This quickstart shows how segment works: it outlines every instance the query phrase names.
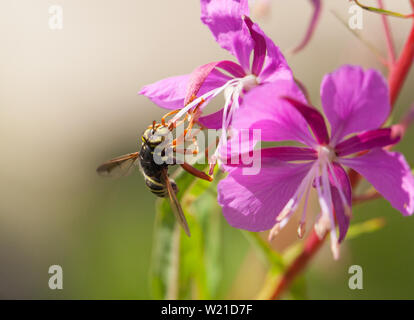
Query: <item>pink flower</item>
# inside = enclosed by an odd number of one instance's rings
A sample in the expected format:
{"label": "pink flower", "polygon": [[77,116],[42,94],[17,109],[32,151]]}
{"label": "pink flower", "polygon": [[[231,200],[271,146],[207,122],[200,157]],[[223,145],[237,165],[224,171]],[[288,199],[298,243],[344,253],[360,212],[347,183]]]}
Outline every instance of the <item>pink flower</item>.
{"label": "pink flower", "polygon": [[[211,99],[223,92],[225,96],[225,103],[223,108],[217,112],[206,116],[197,115],[198,121],[207,128],[217,129],[222,128],[224,134],[231,124],[232,118],[242,103],[243,95],[249,91],[253,91],[262,85],[281,79],[293,81],[292,73],[285,59],[279,49],[249,17],[248,0],[201,0],[201,19],[210,29],[215,39],[221,47],[227,50],[237,59],[238,63],[225,60],[206,64],[195,69],[191,74],[168,78],[146,86],[139,92],[161,107],[168,109],[182,109],[171,121],[179,119],[189,111],[201,103],[201,109],[205,107]],[[193,48],[195,53],[197,48]]]}
{"label": "pink flower", "polygon": [[[264,231],[272,228],[271,236],[284,226],[298,207],[299,202],[304,198],[305,205],[298,231],[301,237],[305,231],[306,207],[310,190],[315,187],[318,197],[321,213],[314,227],[320,233],[330,230],[332,251],[337,258],[339,253],[339,243],[345,238],[351,215],[352,193],[348,176],[343,166],[350,167],[365,177],[390,204],[404,215],[411,215],[414,210],[414,180],[409,166],[401,153],[385,151],[384,146],[393,145],[399,141],[398,127],[379,128],[386,120],[391,109],[387,84],[381,75],[373,70],[364,71],[361,67],[345,66],[330,74],[326,75],[321,86],[321,97],[324,112],[331,126],[330,136],[322,114],[315,108],[307,105],[305,99],[289,98],[299,90],[290,82],[283,80],[261,87],[245,96],[244,104],[249,106],[240,110],[233,122],[233,127],[239,129],[261,129],[262,141],[295,141],[305,146],[275,147],[253,152],[254,156],[262,158],[260,173],[254,176],[243,175],[243,165],[234,165],[228,176],[218,184],[218,200],[223,209],[223,213],[228,222],[234,227],[254,231]],[[336,223],[339,228],[339,239],[336,232]]]}

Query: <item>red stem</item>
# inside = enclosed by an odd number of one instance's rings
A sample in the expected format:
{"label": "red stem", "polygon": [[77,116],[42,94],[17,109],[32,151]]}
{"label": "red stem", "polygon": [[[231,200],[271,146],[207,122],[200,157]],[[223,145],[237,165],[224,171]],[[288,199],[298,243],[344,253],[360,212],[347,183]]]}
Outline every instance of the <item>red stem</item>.
{"label": "red stem", "polygon": [[413,24],[409,36],[406,42],[401,55],[391,70],[389,77],[389,81],[390,93],[391,104],[394,106],[402,87],[407,76],[409,72],[414,59],[414,22]]}
{"label": "red stem", "polygon": [[[284,274],[282,274],[281,278],[272,294],[271,299],[279,299],[284,292],[290,285],[297,275],[301,273],[308,264],[311,259],[319,250],[327,236],[327,232],[321,240],[313,230],[311,234],[306,240],[304,248],[302,252],[288,267]],[[401,55],[392,68],[389,77],[389,84],[391,104],[394,106],[395,103],[413,62],[414,62],[414,21],[408,38],[406,42]],[[360,180],[354,177],[352,187],[356,186]]]}

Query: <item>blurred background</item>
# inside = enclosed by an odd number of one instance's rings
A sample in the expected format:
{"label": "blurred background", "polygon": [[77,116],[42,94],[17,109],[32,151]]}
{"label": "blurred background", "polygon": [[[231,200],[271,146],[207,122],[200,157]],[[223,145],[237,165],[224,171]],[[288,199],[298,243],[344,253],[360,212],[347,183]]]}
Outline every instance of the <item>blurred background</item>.
{"label": "blurred background", "polygon": [[[0,5],[0,182],[0,298],[81,299],[151,299],[148,276],[153,236],[155,197],[147,191],[139,173],[117,180],[106,180],[97,176],[95,170],[98,164],[110,158],[137,150],[139,137],[147,125],[165,113],[136,92],[144,85],[169,76],[188,73],[201,64],[231,57],[216,44],[208,29],[200,22],[199,1],[89,0],[1,0]],[[412,269],[414,262],[414,217],[404,218],[382,199],[355,208],[354,221],[362,221],[379,216],[386,218],[386,226],[381,230],[343,243],[341,260],[334,262],[328,246],[319,253],[305,274],[308,299],[412,299],[414,280]],[[346,29],[333,13],[348,21],[350,4],[347,0],[325,1],[321,21],[309,46],[294,57],[288,53],[302,39],[311,15],[311,6],[307,0],[282,1],[272,0],[266,16],[252,16],[283,51],[295,74],[307,87],[314,103],[319,104],[319,85],[324,74],[346,63],[378,68],[384,71],[369,49]],[[261,285],[266,270],[239,231],[231,228],[223,219],[220,232],[222,273],[218,298],[254,298]],[[360,33],[386,55],[380,17],[364,11],[364,28]],[[401,115],[414,100],[412,72],[398,101],[394,119]],[[353,264],[362,265],[364,272],[364,290],[350,290],[348,286],[348,267]],[[48,286],[48,268],[55,263],[63,267],[63,290],[50,290]],[[408,33],[410,21],[391,18],[393,32],[399,50]],[[50,5],[60,5],[63,9],[63,30],[49,29]],[[410,164],[414,164],[413,129],[397,148],[404,152]],[[277,248],[296,239],[295,226],[275,240]],[[409,12],[408,0],[385,1],[389,8],[402,12]],[[364,1],[375,6],[376,1]]]}

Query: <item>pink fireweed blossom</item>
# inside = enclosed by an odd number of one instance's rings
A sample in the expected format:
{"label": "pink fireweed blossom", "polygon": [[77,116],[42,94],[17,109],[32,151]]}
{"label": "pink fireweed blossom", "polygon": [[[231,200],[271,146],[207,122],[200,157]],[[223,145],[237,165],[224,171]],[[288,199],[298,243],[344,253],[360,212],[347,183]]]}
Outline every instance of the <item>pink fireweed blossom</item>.
{"label": "pink fireweed blossom", "polygon": [[[201,0],[201,21],[208,26],[219,45],[230,52],[237,59],[238,63],[225,60],[206,64],[197,68],[190,74],[168,78],[142,88],[139,93],[146,96],[158,106],[168,109],[182,109],[170,121],[174,122],[196,107],[200,108],[192,116],[197,118],[198,122],[208,129],[222,129],[222,136],[220,141],[226,140],[226,133],[231,124],[232,118],[241,105],[245,92],[253,91],[260,86],[278,79],[285,79],[293,82],[293,75],[285,59],[279,49],[249,17],[248,0]],[[201,116],[200,112],[209,102],[209,101],[221,93],[224,93],[225,99],[224,107],[219,111],[206,116]]]}
{"label": "pink fireweed blossom", "polygon": [[[316,189],[321,211],[314,228],[321,235],[330,230],[331,246],[336,259],[339,254],[339,243],[345,238],[351,215],[352,193],[349,177],[343,167],[348,166],[364,176],[390,204],[404,215],[412,215],[414,210],[414,180],[410,168],[402,154],[385,150],[385,146],[393,145],[399,141],[399,127],[379,128],[386,120],[391,109],[387,84],[382,76],[374,70],[364,71],[361,67],[345,66],[330,74],[326,75],[321,86],[321,97],[324,112],[331,126],[330,135],[322,114],[312,106],[307,105],[305,98],[295,99],[288,97],[298,89],[290,82],[281,80],[260,88],[246,95],[244,103],[250,107],[241,109],[233,121],[233,127],[237,129],[261,129],[261,136],[263,141],[296,141],[305,146],[286,146],[261,149],[260,157],[261,167],[259,174],[252,176],[243,175],[243,165],[233,166],[229,174],[218,186],[218,200],[223,209],[224,216],[233,227],[255,231],[262,231],[272,229],[270,237],[274,236],[288,221],[297,208],[303,197],[305,204],[298,230],[299,236],[303,236],[307,214],[306,207],[311,188]],[[339,239],[336,232],[336,223],[339,228]],[[254,152],[253,150],[244,150],[241,152]]]}

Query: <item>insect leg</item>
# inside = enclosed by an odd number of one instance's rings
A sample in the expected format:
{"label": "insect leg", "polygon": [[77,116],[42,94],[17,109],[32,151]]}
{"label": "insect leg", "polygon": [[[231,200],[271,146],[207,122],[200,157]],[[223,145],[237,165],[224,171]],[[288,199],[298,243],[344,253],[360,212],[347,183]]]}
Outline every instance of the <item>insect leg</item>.
{"label": "insect leg", "polygon": [[183,169],[193,175],[204,180],[206,180],[210,182],[214,179],[213,178],[202,171],[199,170],[189,164],[185,162],[182,164],[180,164]]}
{"label": "insect leg", "polygon": [[168,117],[177,113],[179,113],[177,112],[181,109],[176,109],[178,110],[174,110],[166,114],[161,118],[161,122],[162,126],[166,126],[166,123],[165,122],[167,117]]}

